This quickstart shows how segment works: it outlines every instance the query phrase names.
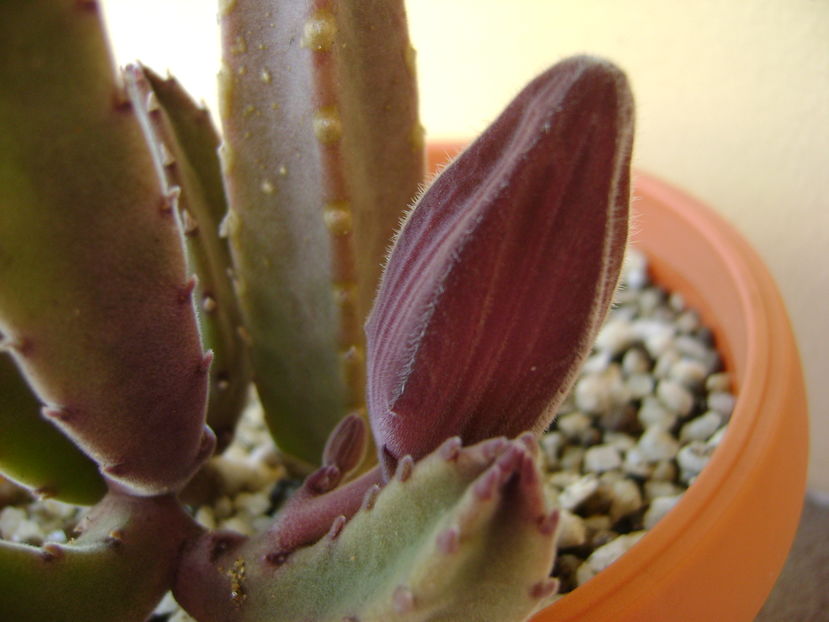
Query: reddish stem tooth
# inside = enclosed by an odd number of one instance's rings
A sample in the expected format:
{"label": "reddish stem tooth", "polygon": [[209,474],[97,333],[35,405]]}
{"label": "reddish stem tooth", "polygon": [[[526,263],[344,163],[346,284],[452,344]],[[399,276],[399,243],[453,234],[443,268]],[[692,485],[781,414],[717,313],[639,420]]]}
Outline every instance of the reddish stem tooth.
{"label": "reddish stem tooth", "polygon": [[414,596],[411,590],[407,586],[400,585],[395,590],[392,598],[395,611],[400,614],[404,614],[410,612],[414,609]]}
{"label": "reddish stem tooth", "polygon": [[159,144],[159,153],[162,165],[165,167],[169,167],[176,163],[175,158],[168,148],[165,143],[161,142]]}
{"label": "reddish stem tooth", "polygon": [[34,344],[32,340],[26,337],[15,339],[5,338],[0,335],[0,350],[11,350],[15,352],[20,356],[25,358],[31,356],[34,349]]}
{"label": "reddish stem tooth", "polygon": [[102,469],[105,474],[110,476],[116,479],[121,478],[129,472],[129,464],[126,462],[119,462],[121,463],[116,463],[106,466]]}
{"label": "reddish stem tooth", "polygon": [[161,214],[167,216],[172,215],[177,208],[181,192],[181,190],[178,186],[174,186],[167,192],[163,195],[160,208]]}
{"label": "reddish stem tooth", "polygon": [[530,589],[530,596],[534,599],[540,599],[549,597],[556,593],[558,589],[558,582],[556,579],[548,578],[533,585]]}
{"label": "reddish stem tooth", "polygon": [[375,505],[376,501],[381,489],[378,484],[374,484],[372,487],[367,490],[363,498],[361,506],[361,510],[369,511],[373,509]]}
{"label": "reddish stem tooth", "polygon": [[54,487],[46,486],[39,487],[33,490],[34,494],[41,500],[52,498],[56,496],[58,491]]}
{"label": "reddish stem tooth", "polygon": [[525,454],[523,448],[513,443],[506,451],[501,454],[495,464],[504,472],[511,473],[515,471],[519,464],[519,462]]}
{"label": "reddish stem tooth", "polygon": [[441,444],[437,451],[438,455],[446,461],[455,461],[460,455],[462,444],[461,438],[456,436],[448,439]]}
{"label": "reddish stem tooth", "polygon": [[[154,91],[151,90],[146,93],[145,102],[145,106],[147,111],[151,113],[155,112],[160,110],[160,106],[156,95]],[[136,75],[141,75],[140,82],[142,86],[146,87],[146,83],[141,72],[136,72]]]}
{"label": "reddish stem tooth", "polygon": [[197,220],[193,216],[188,209],[182,209],[180,212],[182,220],[182,225],[186,236],[193,237],[198,233],[199,227]]}
{"label": "reddish stem tooth", "polygon": [[209,535],[209,541],[208,545],[209,551],[209,562],[214,563],[229,550],[234,547],[239,545],[248,538],[235,532],[227,531],[221,532],[214,532]]}
{"label": "reddish stem tooth", "polygon": [[560,514],[559,514],[558,510],[554,510],[541,518],[538,525],[540,533],[546,536],[551,535],[556,531],[558,527]]}
{"label": "reddish stem tooth", "polygon": [[197,279],[195,275],[192,275],[187,281],[178,291],[177,298],[179,304],[186,304],[191,302],[191,298],[197,284]]}
{"label": "reddish stem tooth", "polygon": [[215,449],[217,442],[216,436],[212,429],[207,426],[204,426],[199,448],[196,457],[196,462],[202,462],[212,455]]}
{"label": "reddish stem tooth", "polygon": [[459,549],[460,545],[460,532],[458,527],[454,526],[441,532],[437,538],[437,547],[440,552],[448,555],[456,553]]}
{"label": "reddish stem tooth", "polygon": [[535,436],[530,432],[523,432],[517,439],[527,450],[530,455],[534,456],[538,455],[539,449],[538,442]]}
{"label": "reddish stem tooth", "polygon": [[63,548],[56,543],[48,542],[41,546],[41,557],[45,562],[50,562],[62,559],[65,553]]}
{"label": "reddish stem tooth", "polygon": [[133,109],[132,103],[123,85],[119,85],[113,90],[112,97],[112,105],[114,110],[118,113],[131,113]]}
{"label": "reddish stem tooth", "polygon": [[414,466],[414,459],[409,455],[405,455],[399,462],[395,474],[395,478],[401,482],[407,481],[411,476]]}
{"label": "reddish stem tooth", "polygon": [[124,541],[124,534],[123,530],[119,529],[114,530],[110,531],[105,540],[106,544],[112,547],[118,547],[122,545]]}
{"label": "reddish stem tooth", "polygon": [[502,480],[503,474],[499,467],[493,466],[484,473],[473,485],[473,490],[478,499],[484,501],[492,499],[498,486]]}
{"label": "reddish stem tooth", "polygon": [[492,460],[505,451],[509,444],[509,441],[504,437],[498,437],[486,441],[481,447],[482,454],[486,460]]}
{"label": "reddish stem tooth", "polygon": [[44,406],[41,410],[42,415],[47,418],[56,420],[65,423],[71,422],[75,417],[76,413],[70,409],[65,407],[54,407]]}
{"label": "reddish stem tooth", "polygon": [[212,363],[214,356],[213,352],[209,349],[201,358],[197,367],[196,371],[197,375],[206,375],[208,372]]}
{"label": "reddish stem tooth", "polygon": [[273,566],[280,566],[284,564],[288,559],[290,555],[290,552],[280,551],[273,551],[275,552],[267,553],[263,558],[266,563]]}
{"label": "reddish stem tooth", "polygon": [[328,533],[328,537],[330,540],[334,540],[339,537],[346,523],[346,519],[345,515],[340,515],[334,519]]}

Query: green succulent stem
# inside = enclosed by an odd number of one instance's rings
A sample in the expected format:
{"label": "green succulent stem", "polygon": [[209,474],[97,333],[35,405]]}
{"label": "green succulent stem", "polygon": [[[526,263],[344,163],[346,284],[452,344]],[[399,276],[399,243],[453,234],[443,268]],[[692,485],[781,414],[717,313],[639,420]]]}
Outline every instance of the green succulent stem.
{"label": "green succulent stem", "polygon": [[221,152],[230,205],[227,227],[234,258],[237,290],[251,339],[255,381],[270,426],[282,451],[311,464],[318,463],[327,434],[346,413],[364,409],[364,339],[361,326],[371,304],[392,232],[422,178],[422,131],[417,121],[415,79],[402,1],[311,1],[267,3],[239,0],[225,3],[221,16],[224,46],[220,104],[225,141]]}
{"label": "green succulent stem", "polygon": [[171,208],[175,198],[162,192],[139,124],[115,75],[96,4],[74,0],[34,0],[0,3],[0,209],[0,329],[4,343],[44,407],[43,412],[100,464],[107,476],[143,494],[157,494],[180,488],[213,449],[213,434],[204,427],[204,403],[210,359],[201,349],[180,233]]}
{"label": "green succulent stem", "polygon": [[7,477],[24,486],[40,497],[54,498],[64,502],[80,505],[93,505],[106,493],[106,487],[95,462],[78,449],[71,441],[40,415],[41,406],[8,354],[0,353],[0,470]]}
{"label": "green succulent stem", "polygon": [[220,224],[227,210],[218,155],[219,137],[206,110],[199,107],[174,78],[163,79],[150,69],[135,65],[127,68],[125,74],[127,89],[153,155],[160,182],[166,194],[177,194],[176,209],[184,235],[190,269],[198,276],[194,293],[204,347],[213,352],[206,421],[217,436],[217,450],[222,451],[232,439],[235,425],[248,400],[251,375],[248,345],[230,275],[231,263],[229,245],[220,235]]}
{"label": "green succulent stem", "polygon": [[381,490],[376,486],[368,490],[357,514],[333,518],[327,535],[311,546],[284,552],[265,534],[251,540],[214,533],[186,552],[175,590],[176,597],[200,622],[340,622],[354,619],[363,622],[489,620],[522,620],[529,616],[543,599],[555,592],[556,583],[548,577],[555,551],[557,515],[549,511],[537,462],[537,441],[531,435],[512,441],[497,438],[463,449],[458,438],[451,439],[419,463],[402,459],[393,478]]}
{"label": "green succulent stem", "polygon": [[173,497],[140,498],[112,492],[82,521],[83,534],[68,544],[46,544],[41,547],[0,541],[0,610],[4,620],[19,622],[144,622],[172,583],[179,550],[184,540],[199,530]]}

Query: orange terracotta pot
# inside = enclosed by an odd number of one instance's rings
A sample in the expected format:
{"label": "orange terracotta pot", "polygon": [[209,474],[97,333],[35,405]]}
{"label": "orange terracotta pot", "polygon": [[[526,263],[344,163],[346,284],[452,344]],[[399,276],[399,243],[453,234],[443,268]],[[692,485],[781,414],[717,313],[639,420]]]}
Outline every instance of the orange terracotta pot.
{"label": "orange terracotta pot", "polygon": [[[797,528],[805,492],[808,450],[808,425],[806,395],[798,351],[780,293],[764,264],[740,234],[710,209],[688,195],[644,173],[635,174],[635,188],[633,244],[646,252],[656,281],[671,290],[678,291],[714,331],[718,347],[733,378],[737,400],[727,434],[702,473],[674,509],[616,563],[532,618],[532,622],[750,622],[756,617],[781,570]],[[458,143],[434,143],[428,149],[430,170],[460,149]]]}

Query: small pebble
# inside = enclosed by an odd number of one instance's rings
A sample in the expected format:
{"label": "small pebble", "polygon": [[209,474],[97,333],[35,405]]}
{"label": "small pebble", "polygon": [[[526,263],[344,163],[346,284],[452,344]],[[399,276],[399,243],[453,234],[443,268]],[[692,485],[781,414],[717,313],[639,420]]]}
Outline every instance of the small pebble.
{"label": "small pebble", "polygon": [[671,366],[668,376],[671,380],[678,382],[688,389],[695,389],[701,386],[705,381],[707,374],[706,368],[701,362],[686,357],[678,360]]}
{"label": "small pebble", "polygon": [[670,410],[684,417],[691,413],[694,405],[694,398],[690,391],[679,383],[671,380],[661,380],[657,386],[656,395],[665,406]]}
{"label": "small pebble", "polygon": [[678,420],[678,416],[676,412],[669,411],[662,401],[653,396],[646,396],[641,403],[638,414],[638,419],[643,427],[647,428],[658,427],[667,430],[672,429],[676,424]]}
{"label": "small pebble", "polygon": [[650,475],[650,480],[661,481],[674,481],[677,477],[678,472],[676,464],[673,459],[667,459],[657,462],[652,469]]}
{"label": "small pebble", "polygon": [[582,412],[577,411],[560,416],[557,420],[557,428],[563,435],[569,439],[581,442],[590,432],[592,428],[592,419],[587,415]]}
{"label": "small pebble", "polygon": [[709,409],[718,412],[724,417],[729,418],[733,411],[736,402],[736,398],[731,393],[720,391],[708,393],[707,402]]}
{"label": "small pebble", "polygon": [[730,391],[731,385],[730,375],[726,372],[717,372],[719,373],[714,373],[708,376],[705,382],[706,391],[710,392],[726,392]]}
{"label": "small pebble", "polygon": [[574,510],[596,492],[599,486],[598,478],[594,475],[588,474],[575,481],[564,489],[558,498],[559,503],[561,508],[572,511]]}
{"label": "small pebble", "polygon": [[577,572],[577,584],[581,585],[614,562],[637,543],[645,534],[645,531],[638,531],[629,534],[623,535],[596,549],[580,567]]}
{"label": "small pebble", "polygon": [[686,488],[672,481],[650,480],[644,483],[644,499],[651,502],[658,497],[672,497],[681,495]]}
{"label": "small pebble", "polygon": [[646,317],[651,314],[664,303],[665,295],[663,291],[656,287],[647,287],[642,290],[638,299],[638,303],[640,314]]}
{"label": "small pebble", "polygon": [[648,509],[645,513],[643,519],[643,524],[646,529],[652,529],[680,500],[682,495],[675,495],[673,496],[662,496],[653,498]]}
{"label": "small pebble", "polygon": [[652,463],[638,447],[633,447],[626,452],[623,467],[626,474],[632,477],[642,479],[646,479],[650,478],[653,468]]}
{"label": "small pebble", "polygon": [[685,335],[678,335],[675,340],[675,345],[679,352],[691,358],[704,363],[710,363],[712,359],[712,352],[708,347],[693,336]]}
{"label": "small pebble", "polygon": [[587,374],[577,381],[575,388],[575,396],[576,406],[582,411],[588,413],[598,413],[608,410],[613,404],[611,396],[611,388],[606,377],[602,374]]}
{"label": "small pebble", "polygon": [[216,523],[214,511],[211,506],[200,506],[195,514],[195,518],[198,523],[209,529],[216,529]]}
{"label": "small pebble", "polygon": [[581,517],[563,508],[560,513],[557,545],[559,549],[564,549],[576,547],[583,545],[587,540],[587,529]]}
{"label": "small pebble", "polygon": [[634,447],[636,444],[636,439],[632,436],[625,433],[614,431],[605,431],[603,438],[604,443],[614,447],[623,454]]}
{"label": "small pebble", "polygon": [[641,347],[633,347],[626,352],[622,359],[622,368],[625,373],[629,375],[640,374],[647,374],[651,369],[653,363],[649,355]]}
{"label": "small pebble", "polygon": [[557,431],[546,433],[540,440],[540,443],[546,467],[548,471],[557,469],[559,465],[559,453],[564,444],[565,440],[562,434]]}
{"label": "small pebble", "polygon": [[582,476],[578,473],[574,471],[560,470],[550,474],[547,481],[548,484],[560,490],[564,489],[578,481]]}
{"label": "small pebble", "polygon": [[693,441],[680,449],[676,457],[679,466],[682,472],[681,475],[682,479],[689,480],[693,477],[699,474],[708,462],[713,452],[713,447],[700,441]]}
{"label": "small pebble", "polygon": [[637,336],[629,321],[617,318],[611,318],[604,325],[598,333],[595,344],[597,348],[608,353],[611,357],[615,357],[626,350],[637,341]]}
{"label": "small pebble", "polygon": [[657,357],[652,372],[655,379],[665,379],[669,377],[674,367],[683,357],[672,345]]}
{"label": "small pebble", "polygon": [[643,501],[642,495],[639,488],[636,483],[629,479],[624,478],[610,484],[611,498],[611,502],[609,510],[609,515],[612,522],[615,523],[620,519],[636,512],[642,507]]}
{"label": "small pebble", "polygon": [[696,311],[688,309],[679,314],[675,320],[675,324],[678,331],[682,334],[691,334],[698,330],[701,326],[699,315]]}
{"label": "small pebble", "polygon": [[626,383],[628,392],[629,392],[632,399],[641,399],[653,392],[655,383],[653,376],[647,373],[636,373],[628,376]]}
{"label": "small pebble", "polygon": [[727,429],[727,425],[724,425],[714,433],[707,442],[708,447],[716,448],[722,441],[726,433]]}
{"label": "small pebble", "polygon": [[646,459],[652,462],[657,462],[663,460],[669,460],[675,457],[680,448],[679,442],[675,438],[675,437],[661,427],[654,426],[647,429],[638,442],[638,448]]}
{"label": "small pebble", "polygon": [[580,446],[569,446],[564,449],[560,462],[561,469],[577,472],[581,470],[585,452],[585,448]]}
{"label": "small pebble", "polygon": [[680,430],[679,438],[681,443],[687,443],[691,441],[707,441],[720,427],[723,423],[723,417],[720,413],[713,411],[709,411],[688,421]]}
{"label": "small pebble", "polygon": [[622,457],[616,447],[606,444],[592,446],[585,452],[583,462],[583,469],[588,472],[600,473],[621,467],[622,463]]}

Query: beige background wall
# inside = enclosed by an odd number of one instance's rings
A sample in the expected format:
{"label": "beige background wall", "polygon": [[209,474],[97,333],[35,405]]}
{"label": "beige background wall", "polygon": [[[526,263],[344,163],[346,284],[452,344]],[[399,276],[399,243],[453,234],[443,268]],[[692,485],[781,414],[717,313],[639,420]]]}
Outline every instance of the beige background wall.
{"label": "beige background wall", "polygon": [[[809,387],[812,424],[811,488],[829,501],[829,348],[826,343],[829,318],[829,128],[829,0],[695,0],[679,3],[656,0],[407,0],[412,36],[418,55],[423,121],[431,137],[472,136],[483,128],[526,80],[553,62],[572,53],[586,52],[608,56],[629,72],[639,106],[636,165],[680,185],[718,209],[750,239],[766,259],[783,292],[798,335]],[[140,58],[158,70],[173,69],[187,87],[212,106],[218,57],[214,16],[210,0],[107,0],[104,4],[109,14],[119,62]]]}

